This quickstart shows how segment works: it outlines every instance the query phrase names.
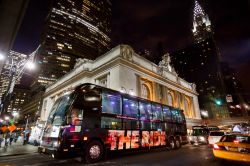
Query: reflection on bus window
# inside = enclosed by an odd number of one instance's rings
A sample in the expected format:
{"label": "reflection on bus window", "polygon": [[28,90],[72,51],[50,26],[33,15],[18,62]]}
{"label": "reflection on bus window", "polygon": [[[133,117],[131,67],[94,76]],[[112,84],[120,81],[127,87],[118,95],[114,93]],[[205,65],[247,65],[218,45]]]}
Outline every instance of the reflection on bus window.
{"label": "reflection on bus window", "polygon": [[139,104],[140,116],[140,120],[150,120],[152,118],[151,115],[151,104],[149,103],[140,102]]}
{"label": "reflection on bus window", "polygon": [[77,126],[82,125],[82,119],[83,115],[82,117],[82,111],[80,109],[74,108],[73,108],[71,112],[71,124],[74,125],[79,125]]}
{"label": "reflection on bus window", "polygon": [[122,129],[122,124],[121,119],[106,117],[101,117],[101,128],[110,129]]}
{"label": "reflection on bus window", "polygon": [[139,114],[138,113],[138,102],[136,100],[126,99],[128,98],[123,98],[123,115],[135,118],[138,118]]}
{"label": "reflection on bus window", "polygon": [[64,119],[66,112],[65,110],[67,110],[71,103],[72,99],[73,98],[71,98],[67,95],[68,96],[63,96],[63,97],[59,99],[53,108],[54,112],[53,110],[50,115],[48,123],[49,122],[50,122],[54,125],[62,125],[63,121],[64,123],[65,117]]}
{"label": "reflection on bus window", "polygon": [[151,124],[150,120],[152,119],[151,108],[151,104],[146,102],[140,102],[139,104],[140,116],[141,124],[141,128],[144,130],[150,130],[151,128]]}
{"label": "reflection on bus window", "polygon": [[163,106],[163,120],[169,122],[171,121],[171,112],[169,108],[170,107]]}
{"label": "reflection on bus window", "polygon": [[157,104],[152,104],[152,116],[153,114],[152,120],[156,120],[161,121],[162,119],[162,109],[161,105]]}
{"label": "reflection on bus window", "polygon": [[129,130],[135,130],[139,129],[139,121],[137,120],[128,120],[124,119],[123,122],[124,127],[122,128]]}
{"label": "reflection on bus window", "polygon": [[172,119],[174,122],[181,123],[183,122],[183,118],[180,112],[180,110],[175,109],[171,109]]}
{"label": "reflection on bus window", "polygon": [[121,100],[119,95],[115,95],[106,93],[104,92],[102,95],[102,112],[104,113],[117,114],[121,114]]}

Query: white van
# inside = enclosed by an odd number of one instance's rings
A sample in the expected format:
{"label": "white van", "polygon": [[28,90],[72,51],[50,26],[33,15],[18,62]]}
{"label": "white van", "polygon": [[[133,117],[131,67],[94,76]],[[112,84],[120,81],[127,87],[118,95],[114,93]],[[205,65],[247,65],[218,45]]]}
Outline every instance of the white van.
{"label": "white van", "polygon": [[211,131],[209,134],[208,141],[209,145],[212,145],[220,141],[221,137],[227,133],[223,131]]}

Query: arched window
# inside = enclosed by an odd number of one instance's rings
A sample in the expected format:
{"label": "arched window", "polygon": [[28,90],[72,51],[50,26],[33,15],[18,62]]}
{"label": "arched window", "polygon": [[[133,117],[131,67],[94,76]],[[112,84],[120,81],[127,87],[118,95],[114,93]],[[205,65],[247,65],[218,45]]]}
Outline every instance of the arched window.
{"label": "arched window", "polygon": [[173,97],[170,92],[169,94],[168,92],[168,97],[167,95],[168,99],[168,104],[169,106],[173,106]]}
{"label": "arched window", "polygon": [[146,99],[150,99],[150,91],[147,85],[143,84],[142,83],[141,90],[141,97]]}
{"label": "arched window", "polygon": [[185,116],[189,116],[188,111],[189,113],[189,102],[187,98],[184,98],[184,112]]}
{"label": "arched window", "polygon": [[176,99],[177,107],[180,108],[180,105],[181,97],[179,92],[177,92],[176,95]]}

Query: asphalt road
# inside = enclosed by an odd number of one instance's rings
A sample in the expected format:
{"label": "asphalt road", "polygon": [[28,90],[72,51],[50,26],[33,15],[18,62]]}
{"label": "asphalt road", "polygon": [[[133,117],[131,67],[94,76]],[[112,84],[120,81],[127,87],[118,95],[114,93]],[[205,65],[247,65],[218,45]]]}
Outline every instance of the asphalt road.
{"label": "asphalt road", "polygon": [[245,164],[232,162],[226,161],[228,162],[218,160],[213,157],[212,150],[205,145],[196,147],[190,145],[186,145],[181,148],[182,149],[170,151],[162,150],[155,150],[150,152],[136,153],[130,154],[113,154],[109,156],[107,160],[94,164],[86,164],[80,161],[80,158],[61,159],[61,160],[54,159],[48,155],[35,153],[31,154],[22,155],[16,156],[10,156],[0,157],[0,166],[27,166],[31,165],[36,166],[65,166],[72,165],[76,166],[80,165],[103,166],[166,166],[164,165],[171,166],[215,166],[222,166],[220,165],[232,166],[249,165]]}

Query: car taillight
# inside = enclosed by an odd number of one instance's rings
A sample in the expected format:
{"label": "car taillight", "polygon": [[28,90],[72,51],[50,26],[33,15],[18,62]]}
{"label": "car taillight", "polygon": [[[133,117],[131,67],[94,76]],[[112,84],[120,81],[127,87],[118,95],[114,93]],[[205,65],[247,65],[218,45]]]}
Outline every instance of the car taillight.
{"label": "car taillight", "polygon": [[236,144],[238,144],[240,142],[237,140],[232,141]]}
{"label": "car taillight", "polygon": [[214,143],[213,148],[216,150],[220,149],[218,145],[216,143],[215,145]]}

